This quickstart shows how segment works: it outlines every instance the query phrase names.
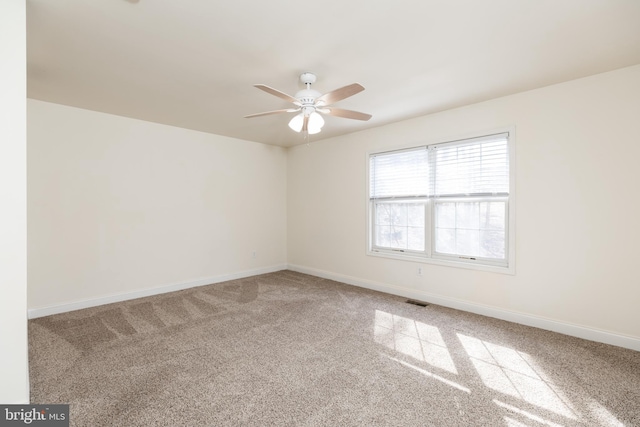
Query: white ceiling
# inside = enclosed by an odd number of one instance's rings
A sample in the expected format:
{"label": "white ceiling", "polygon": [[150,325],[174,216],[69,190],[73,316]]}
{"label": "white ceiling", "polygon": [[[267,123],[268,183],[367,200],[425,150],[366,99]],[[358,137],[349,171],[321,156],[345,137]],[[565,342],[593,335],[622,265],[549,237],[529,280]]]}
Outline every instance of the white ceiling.
{"label": "white ceiling", "polygon": [[326,0],[311,2],[287,0],[27,0],[28,52],[28,96],[32,98],[274,145],[291,146],[303,143],[303,136],[286,127],[291,113],[246,119],[244,115],[289,107],[287,102],[252,87],[259,82],[293,95],[302,87],[297,76],[306,70],[318,75],[314,89],[324,93],[354,82],[362,84],[367,90],[335,105],[374,115],[368,123],[329,116],[321,133],[310,137],[318,140],[640,63],[640,0]]}

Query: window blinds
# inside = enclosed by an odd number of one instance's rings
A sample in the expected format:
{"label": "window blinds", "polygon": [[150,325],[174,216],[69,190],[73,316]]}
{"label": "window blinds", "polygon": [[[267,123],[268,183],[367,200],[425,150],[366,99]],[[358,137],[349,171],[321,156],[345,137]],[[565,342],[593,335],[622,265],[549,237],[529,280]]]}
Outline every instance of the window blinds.
{"label": "window blinds", "polygon": [[451,196],[468,196],[509,195],[509,174],[508,133],[448,143],[429,147],[431,169],[429,177],[430,183],[430,195],[434,197]]}
{"label": "window blinds", "polygon": [[499,134],[406,150],[374,154],[370,158],[370,199],[389,199],[398,198],[505,195],[509,195],[509,168],[508,133]]}
{"label": "window blinds", "polygon": [[428,152],[425,146],[415,149],[376,154],[370,157],[370,197],[374,199],[423,197],[427,196],[429,179],[428,172]]}

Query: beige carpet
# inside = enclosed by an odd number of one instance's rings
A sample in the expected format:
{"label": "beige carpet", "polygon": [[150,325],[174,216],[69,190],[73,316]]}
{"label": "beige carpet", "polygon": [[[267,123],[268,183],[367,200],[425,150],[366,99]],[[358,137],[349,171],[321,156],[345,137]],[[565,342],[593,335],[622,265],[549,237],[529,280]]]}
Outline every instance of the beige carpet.
{"label": "beige carpet", "polygon": [[70,403],[72,426],[240,426],[244,425],[341,426],[640,426],[640,353],[433,305],[422,307],[405,303],[406,299],[289,271],[285,271],[31,320],[29,328],[32,403]]}

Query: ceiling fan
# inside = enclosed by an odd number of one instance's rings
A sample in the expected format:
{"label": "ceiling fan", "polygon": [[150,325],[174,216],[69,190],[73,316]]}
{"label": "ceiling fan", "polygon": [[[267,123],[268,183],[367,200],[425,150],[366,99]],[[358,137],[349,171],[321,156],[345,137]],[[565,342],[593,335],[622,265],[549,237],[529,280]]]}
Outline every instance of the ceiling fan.
{"label": "ceiling fan", "polygon": [[298,91],[294,97],[262,84],[253,85],[257,88],[294,104],[295,108],[276,110],[248,115],[244,118],[251,118],[274,114],[300,112],[289,121],[289,127],[297,132],[304,132],[310,134],[319,133],[324,123],[321,113],[339,117],[367,121],[373,116],[355,111],[332,107],[330,105],[363,91],[364,87],[358,83],[354,83],[324,94],[312,89],[311,85],[316,82],[316,74],[306,72],[300,75],[301,82],[305,85],[305,89]]}

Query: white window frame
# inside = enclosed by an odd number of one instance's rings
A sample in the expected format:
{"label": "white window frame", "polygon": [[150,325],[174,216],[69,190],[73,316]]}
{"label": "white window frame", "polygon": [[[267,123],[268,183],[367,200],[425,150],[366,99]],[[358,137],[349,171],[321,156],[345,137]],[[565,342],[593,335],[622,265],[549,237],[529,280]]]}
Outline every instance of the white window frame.
{"label": "white window frame", "polygon": [[[396,147],[368,152],[366,156],[366,167],[367,173],[366,186],[367,220],[366,224],[367,242],[366,255],[407,261],[508,274],[515,274],[515,202],[516,198],[515,173],[515,127],[508,127],[482,132],[477,132],[456,137],[419,144]],[[370,158],[375,155],[387,152],[416,149],[423,146],[444,145],[455,143],[458,141],[483,137],[503,133],[508,133],[509,169],[509,196],[483,196],[470,198],[432,199],[426,197],[404,198],[376,201],[370,199]],[[506,262],[476,257],[465,257],[435,253],[435,227],[434,223],[435,213],[435,206],[437,202],[469,200],[480,201],[497,200],[506,200],[505,254]],[[425,202],[425,251],[398,250],[374,246],[374,225],[375,203],[395,202]]]}

